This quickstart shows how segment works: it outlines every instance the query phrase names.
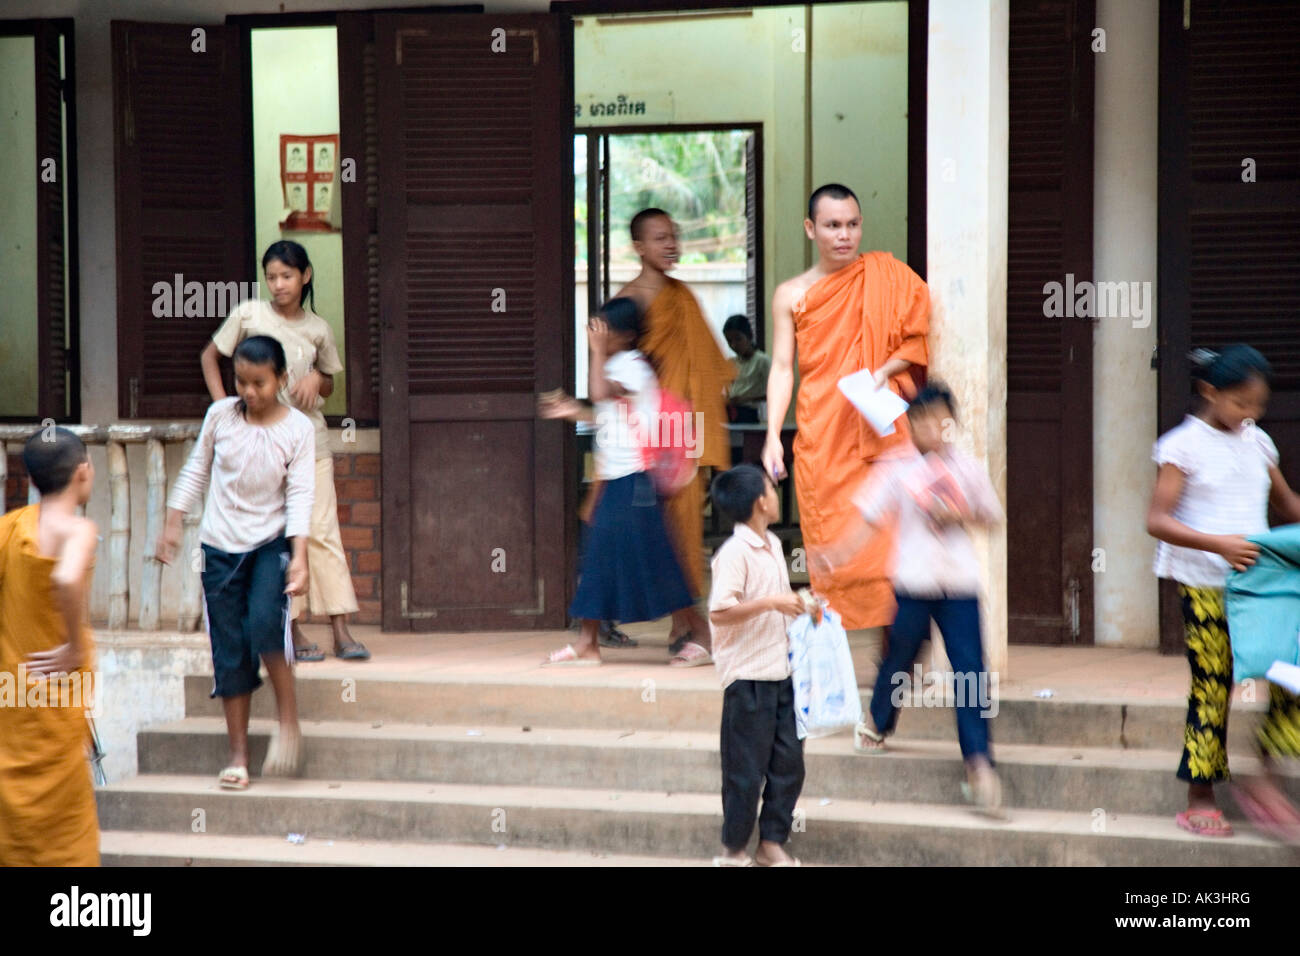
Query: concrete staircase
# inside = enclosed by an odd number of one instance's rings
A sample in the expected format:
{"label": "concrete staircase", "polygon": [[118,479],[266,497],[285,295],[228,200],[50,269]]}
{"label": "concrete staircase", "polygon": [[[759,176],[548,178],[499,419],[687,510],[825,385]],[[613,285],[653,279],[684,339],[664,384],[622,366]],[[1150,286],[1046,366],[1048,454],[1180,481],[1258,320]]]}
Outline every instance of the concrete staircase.
{"label": "concrete staircase", "polygon": [[[98,791],[105,864],[256,865],[700,865],[716,851],[720,822],[718,735],[721,693],[705,686],[658,688],[576,674],[570,683],[366,677],[359,671],[354,686],[300,669],[299,696],[307,747],[303,776],[293,780],[256,780],[246,793],[221,792],[214,781],[226,755],[224,726],[207,677],[186,678],[186,718],[138,734],[140,776]],[[1223,801],[1239,832],[1227,841],[1196,838],[1176,828],[1172,815],[1185,804],[1185,787],[1174,778],[1185,705],[1171,701],[1132,703],[1003,698],[993,733],[1011,819],[998,823],[973,814],[961,801],[962,774],[951,710],[919,707],[903,712],[890,755],[854,755],[848,734],[807,742],[807,778],[791,848],[809,863],[915,865],[1296,865],[1296,855],[1242,825],[1230,798]],[[273,726],[271,694],[263,690],[254,697],[253,764],[259,767]],[[1249,771],[1250,716],[1236,711],[1230,743],[1236,772]]]}

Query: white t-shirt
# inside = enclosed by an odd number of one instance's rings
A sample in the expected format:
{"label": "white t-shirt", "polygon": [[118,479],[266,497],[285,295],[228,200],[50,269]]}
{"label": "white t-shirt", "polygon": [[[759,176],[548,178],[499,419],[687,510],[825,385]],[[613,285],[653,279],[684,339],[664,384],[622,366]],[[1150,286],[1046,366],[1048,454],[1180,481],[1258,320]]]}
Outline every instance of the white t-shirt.
{"label": "white t-shirt", "polygon": [[637,433],[638,427],[648,427],[659,406],[659,390],[656,376],[648,361],[640,351],[633,349],[617,353],[607,359],[604,366],[605,377],[610,383],[619,385],[627,393],[623,398],[596,402],[596,472],[599,479],[610,481],[643,471],[642,439]]}
{"label": "white t-shirt", "polygon": [[[1274,441],[1261,429],[1252,425],[1233,433],[1221,430],[1190,414],[1182,423],[1159,438],[1154,447],[1153,459],[1158,465],[1173,464],[1185,474],[1183,491],[1172,517],[1192,529],[1207,534],[1254,535],[1268,530],[1267,511],[1271,482],[1268,470],[1280,461]],[[1161,542],[1157,546],[1154,567],[1155,575],[1194,587],[1224,588],[1231,567],[1221,555]]]}
{"label": "white t-shirt", "polygon": [[239,410],[239,398],[231,396],[210,404],[192,453],[175,480],[166,505],[189,514],[203,502],[200,542],[229,553],[246,553],[284,533],[285,537],[306,537],[309,533],[315,486],[313,425],[306,415],[291,406],[284,417],[270,425],[251,424]]}

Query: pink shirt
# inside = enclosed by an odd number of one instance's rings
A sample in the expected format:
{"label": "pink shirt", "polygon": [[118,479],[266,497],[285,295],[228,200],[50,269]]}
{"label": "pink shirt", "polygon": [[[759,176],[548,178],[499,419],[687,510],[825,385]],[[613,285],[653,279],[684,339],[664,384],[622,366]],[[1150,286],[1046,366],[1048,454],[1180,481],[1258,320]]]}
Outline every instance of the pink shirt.
{"label": "pink shirt", "polygon": [[[914,452],[910,457],[875,465],[872,475],[852,499],[867,521],[875,523],[888,514],[898,514],[897,540],[892,579],[897,593],[917,597],[977,597],[981,588],[978,562],[968,531],[959,524],[936,528],[911,490],[925,487],[933,471],[929,458]],[[970,457],[946,447],[939,460],[946,467],[964,495],[971,517],[979,522],[993,524],[1003,520],[1003,511],[984,469]]]}
{"label": "pink shirt", "polygon": [[[709,612],[723,610],[757,598],[791,592],[788,572],[780,540],[769,530],[763,538],[746,524],[738,523],[729,539],[719,548],[712,561],[712,584],[709,603]],[[733,626],[713,625],[713,659],[724,689],[737,679],[778,681],[790,676],[787,629],[790,620],[781,611],[769,610]]]}

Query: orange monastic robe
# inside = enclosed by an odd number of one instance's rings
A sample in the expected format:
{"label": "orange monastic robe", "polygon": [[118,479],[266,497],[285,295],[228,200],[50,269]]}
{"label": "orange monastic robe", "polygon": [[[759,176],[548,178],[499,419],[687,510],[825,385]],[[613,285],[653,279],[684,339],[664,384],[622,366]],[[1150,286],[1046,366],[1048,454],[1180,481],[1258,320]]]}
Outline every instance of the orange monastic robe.
{"label": "orange monastic robe", "polygon": [[[882,439],[837,388],[839,379],[865,368],[876,370],[890,358],[902,358],[919,367],[928,365],[927,336],[930,306],[927,286],[913,271],[886,252],[862,254],[854,263],[816,282],[793,308],[800,379],[796,407],[797,435],[794,442],[794,472],[804,546],[811,549],[837,541],[860,518],[850,499],[867,478],[873,462],[903,454],[912,445],[905,415],[898,419],[895,433]],[[853,629],[891,624],[895,605],[889,578],[894,541],[892,530],[874,535],[857,556],[829,577],[810,570],[812,586],[840,614],[844,627]],[[889,387],[900,395],[908,395],[909,373],[893,377]]]}
{"label": "orange monastic robe", "polygon": [[[658,375],[660,386],[690,401],[702,424],[700,456],[697,460],[698,467],[730,468],[730,444],[726,429],[725,388],[735,376],[735,368],[724,356],[693,295],[684,283],[670,278],[646,310],[645,329],[638,347],[648,356]],[[701,595],[703,584],[703,508],[705,475],[701,473],[696,480],[665,502],[665,517],[693,598]]]}
{"label": "orange monastic robe", "polygon": [[[66,642],[64,621],[53,599],[51,577],[56,561],[40,554],[37,545],[38,505],[31,505],[0,516],[0,866],[98,866],[100,862],[97,813],[87,753],[90,738],[82,691],[91,687],[91,665],[69,678],[18,681],[18,666],[33,652],[50,650]],[[23,706],[18,706],[17,695],[23,694]]]}

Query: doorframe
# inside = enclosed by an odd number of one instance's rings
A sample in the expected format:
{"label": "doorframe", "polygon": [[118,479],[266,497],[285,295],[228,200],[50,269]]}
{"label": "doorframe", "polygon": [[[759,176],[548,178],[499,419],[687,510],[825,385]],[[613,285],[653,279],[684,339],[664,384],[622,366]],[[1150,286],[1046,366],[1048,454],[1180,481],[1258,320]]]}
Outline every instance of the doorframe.
{"label": "doorframe", "polygon": [[[764,184],[762,152],[764,147],[763,124],[751,122],[724,123],[658,124],[603,126],[574,126],[573,133],[575,138],[579,135],[587,135],[597,140],[602,136],[718,132],[736,130],[748,130],[755,138],[755,154],[758,158],[756,173],[756,191],[760,198],[755,214],[756,246],[756,282],[760,301],[765,301],[764,238],[765,219],[762,199]],[[588,303],[593,315],[597,305],[596,297],[599,293],[592,281],[590,214],[588,227]],[[606,234],[608,218],[607,178],[602,186],[601,238]],[[754,325],[757,347],[761,349],[765,346],[765,324],[755,315],[751,319]],[[602,247],[602,278],[608,277],[608,243]],[[589,138],[588,161],[588,183],[589,211],[593,185],[589,176],[593,165]],[[576,263],[570,266],[572,283],[576,288]]]}

